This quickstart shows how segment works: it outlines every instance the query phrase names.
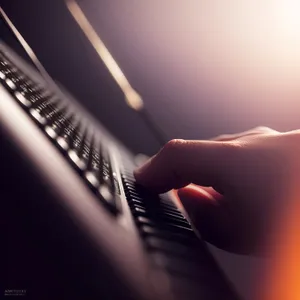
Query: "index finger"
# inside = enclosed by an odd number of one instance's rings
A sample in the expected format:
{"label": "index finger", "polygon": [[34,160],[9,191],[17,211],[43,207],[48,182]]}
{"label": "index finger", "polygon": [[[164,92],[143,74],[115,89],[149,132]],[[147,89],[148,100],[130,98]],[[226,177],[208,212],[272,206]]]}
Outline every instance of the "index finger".
{"label": "index finger", "polygon": [[222,186],[227,182],[230,170],[233,166],[233,162],[235,159],[238,148],[236,143],[229,142],[207,141],[181,140],[172,140],[165,145],[160,152],[147,161],[145,165],[135,171],[134,174],[137,182],[160,193],[165,192],[174,188],[180,188],[192,183],[204,186]]}

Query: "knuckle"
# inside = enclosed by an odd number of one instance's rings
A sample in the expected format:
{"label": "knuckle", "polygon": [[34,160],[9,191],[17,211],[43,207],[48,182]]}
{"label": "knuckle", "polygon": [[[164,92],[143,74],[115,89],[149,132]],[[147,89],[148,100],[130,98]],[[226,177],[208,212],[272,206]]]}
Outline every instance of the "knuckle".
{"label": "knuckle", "polygon": [[179,139],[178,139],[173,139],[171,140],[165,144],[159,153],[159,157],[166,161],[174,163],[180,155],[181,150],[182,152],[183,146],[182,148],[183,144],[187,141]]}
{"label": "knuckle", "polygon": [[258,126],[254,128],[253,131],[266,132],[272,131],[272,129],[266,126]]}
{"label": "knuckle", "polygon": [[177,150],[182,148],[182,146],[185,142],[185,140],[179,139],[173,139],[166,143],[164,147],[163,146],[163,151],[171,152],[172,153]]}

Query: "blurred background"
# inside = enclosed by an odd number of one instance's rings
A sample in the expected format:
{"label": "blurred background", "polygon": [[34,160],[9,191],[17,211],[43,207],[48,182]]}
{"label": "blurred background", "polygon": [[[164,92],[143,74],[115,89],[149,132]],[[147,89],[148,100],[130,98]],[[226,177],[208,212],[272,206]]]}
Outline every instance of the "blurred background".
{"label": "blurred background", "polygon": [[[79,0],[79,4],[135,89],[142,95],[147,109],[155,121],[165,133],[166,138],[206,139],[219,134],[242,131],[258,125],[269,126],[279,130],[287,130],[299,127],[300,96],[300,2],[296,0],[163,0],[142,1],[136,0]],[[63,0],[29,0],[25,1],[1,0],[1,5],[34,50],[50,74],[63,85],[116,136],[135,152],[152,154],[160,147],[152,134],[136,114],[126,106],[123,95],[70,14]]]}
{"label": "blurred background", "polygon": [[[133,0],[78,0],[79,4],[132,85],[144,99],[146,109],[165,134],[166,138],[205,139],[224,133],[235,133],[259,125],[269,126],[281,131],[300,128],[300,0],[153,0],[149,1]],[[0,4],[37,55],[51,76],[62,84],[112,133],[135,153],[152,154],[161,147],[152,133],[137,114],[126,105],[123,94],[70,14],[63,0],[44,1],[40,0],[0,0]],[[250,300],[254,282],[259,280],[259,259],[239,257],[218,252],[218,258],[241,292]],[[2,25],[0,34],[4,41],[19,48]]]}

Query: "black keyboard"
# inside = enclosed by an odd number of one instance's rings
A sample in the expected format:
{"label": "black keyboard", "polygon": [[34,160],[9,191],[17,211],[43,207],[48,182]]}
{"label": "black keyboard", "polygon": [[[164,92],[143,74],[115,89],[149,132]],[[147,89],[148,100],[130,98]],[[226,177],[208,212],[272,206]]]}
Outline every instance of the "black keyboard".
{"label": "black keyboard", "polygon": [[103,143],[96,142],[91,128],[86,125],[65,106],[61,102],[55,95],[31,80],[19,70],[13,66],[11,62],[0,51],[0,80],[6,85],[10,92],[14,97],[60,150],[64,156],[68,159],[76,170],[102,202],[112,213],[116,213],[120,212],[119,198],[120,190],[112,164],[108,149],[106,149]]}
{"label": "black keyboard", "polygon": [[[159,195],[150,192],[136,183],[133,174],[134,163],[125,156],[121,156],[123,160],[115,164],[109,146],[98,137],[93,128],[56,95],[30,78],[14,65],[4,52],[0,52],[0,81],[15,99],[61,153],[93,193],[112,216],[122,215],[122,189],[125,194],[132,217],[146,252],[150,259],[151,265],[155,268],[166,271],[171,279],[171,288],[175,294],[182,293],[182,299],[189,295],[198,295],[200,279],[203,286],[210,285],[214,281],[218,286],[218,294],[228,293],[228,285],[222,276],[217,276],[218,272],[210,272],[212,261],[208,256],[206,249],[196,235],[188,221],[167,194]],[[206,299],[217,299],[212,288],[211,294],[204,295]],[[188,288],[181,291],[184,282]],[[117,174],[121,174],[121,181],[119,181]],[[231,299],[236,299],[234,295]]]}
{"label": "black keyboard", "polygon": [[[0,57],[0,79],[8,88],[10,92],[61,152],[100,200],[112,213],[119,214],[121,209],[120,200],[120,188],[113,168],[109,151],[103,143],[96,142],[91,129],[87,126],[65,106],[61,104],[57,97],[32,81],[13,66],[9,60],[1,52]],[[133,164],[129,161],[124,160],[121,172],[124,190],[135,222],[147,249],[151,254],[158,265],[163,265],[167,268],[176,269],[176,264],[161,256],[164,253],[178,258],[186,256],[194,246],[198,246],[198,240],[189,223],[170,199],[152,193],[137,185],[132,174]]]}

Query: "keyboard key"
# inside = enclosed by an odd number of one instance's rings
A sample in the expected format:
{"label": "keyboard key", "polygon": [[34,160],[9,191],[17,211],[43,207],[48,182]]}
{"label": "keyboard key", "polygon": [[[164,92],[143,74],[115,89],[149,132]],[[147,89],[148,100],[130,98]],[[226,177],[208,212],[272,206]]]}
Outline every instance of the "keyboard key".
{"label": "keyboard key", "polygon": [[41,124],[44,125],[46,124],[46,121],[45,117],[43,117],[40,113],[40,111],[35,109],[30,109],[30,113],[34,118],[35,119]]}
{"label": "keyboard key", "polygon": [[115,206],[114,199],[114,197],[110,191],[110,190],[107,185],[100,185],[99,190],[100,195],[101,195],[106,202],[113,205],[114,206]]}
{"label": "keyboard key", "polygon": [[[73,148],[71,151],[75,153],[76,153],[76,165],[83,171],[87,169],[89,159],[90,151],[90,147],[86,144],[88,143],[87,138],[88,133],[87,128],[86,129],[81,131],[80,136],[78,135],[73,141]],[[75,144],[74,142],[75,140]]]}
{"label": "keyboard key", "polygon": [[198,242],[198,240],[195,235],[191,235],[183,233],[179,231],[178,232],[170,231],[165,228],[166,229],[157,229],[150,226],[144,225],[143,225],[139,227],[142,234],[142,235],[147,236],[152,236],[160,238],[167,240],[176,241],[181,242],[185,244],[187,243],[192,244],[196,242]]}
{"label": "keyboard key", "polygon": [[149,218],[141,216],[138,216],[136,219],[137,224],[140,225],[146,225],[151,226],[157,228],[167,228],[168,230],[172,230],[178,232],[182,231],[183,232],[186,234],[190,234],[194,235],[194,233],[190,225],[188,224],[184,225],[186,226],[180,225],[179,225],[169,222],[166,221],[160,222],[156,220],[152,220]]}
{"label": "keyboard key", "polygon": [[95,173],[93,172],[87,171],[85,174],[85,176],[88,181],[94,188],[98,188],[100,183],[99,182],[98,178],[97,178]]}
{"label": "keyboard key", "polygon": [[191,245],[187,245],[168,240],[162,239],[155,237],[149,237],[144,240],[149,251],[159,252],[163,252],[167,255],[172,255],[180,257],[187,260],[198,261],[199,261],[199,259],[203,258],[203,256],[199,247],[192,247]]}
{"label": "keyboard key", "polygon": [[167,270],[168,272],[182,276],[196,279],[200,281],[205,275],[203,271],[201,271],[201,263],[195,263],[197,262],[178,258],[173,256],[169,256],[162,253],[152,253],[151,256],[156,266]]}
{"label": "keyboard key", "polygon": [[5,72],[0,71],[0,79],[5,80],[6,78],[5,74],[3,73]]}
{"label": "keyboard key", "polygon": [[58,138],[57,136],[57,142],[59,145],[63,150],[67,150],[69,149],[73,138],[73,134],[75,130],[75,122],[74,120],[75,118],[73,114],[69,117],[68,117],[65,123],[59,136]]}
{"label": "keyboard key", "polygon": [[30,107],[31,103],[29,100],[24,97],[24,95],[19,92],[15,92],[15,96],[19,101],[20,102],[27,107]]}
{"label": "keyboard key", "polygon": [[182,227],[187,226],[189,226],[189,224],[187,221],[183,221],[170,218],[166,217],[158,212],[157,215],[149,215],[147,211],[146,210],[139,207],[135,207],[137,208],[131,208],[133,214],[135,218],[140,217],[145,217],[156,223],[164,223],[171,224],[176,226],[177,225]]}

